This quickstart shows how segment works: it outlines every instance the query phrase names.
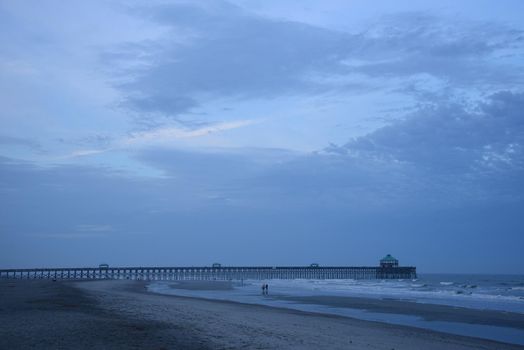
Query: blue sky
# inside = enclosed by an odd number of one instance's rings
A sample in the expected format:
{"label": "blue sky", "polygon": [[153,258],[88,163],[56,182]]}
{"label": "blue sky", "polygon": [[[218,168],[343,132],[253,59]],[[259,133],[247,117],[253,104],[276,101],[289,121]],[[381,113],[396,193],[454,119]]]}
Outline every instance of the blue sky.
{"label": "blue sky", "polygon": [[524,192],[524,4],[520,1],[375,1],[235,1],[225,2],[165,1],[138,2],[120,1],[10,1],[0,2],[0,239],[0,265],[5,267],[83,265],[206,265],[217,261],[227,264],[374,264],[388,252],[425,272],[522,272]]}

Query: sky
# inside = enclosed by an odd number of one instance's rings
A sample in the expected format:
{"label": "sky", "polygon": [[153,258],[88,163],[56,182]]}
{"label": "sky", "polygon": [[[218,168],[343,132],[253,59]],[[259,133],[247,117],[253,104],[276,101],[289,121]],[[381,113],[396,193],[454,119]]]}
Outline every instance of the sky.
{"label": "sky", "polygon": [[520,1],[295,1],[270,0],[194,1],[0,1],[0,267],[110,266],[201,266],[219,262],[225,265],[377,265],[379,259],[390,252],[404,265],[417,266],[419,272],[486,273],[524,273],[524,52],[524,2]]}

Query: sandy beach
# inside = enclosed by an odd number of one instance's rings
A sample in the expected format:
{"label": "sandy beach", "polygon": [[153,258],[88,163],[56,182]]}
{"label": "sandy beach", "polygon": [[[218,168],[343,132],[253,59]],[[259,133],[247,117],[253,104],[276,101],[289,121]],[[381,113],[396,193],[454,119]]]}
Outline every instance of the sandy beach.
{"label": "sandy beach", "polygon": [[[144,282],[126,281],[58,282],[44,281],[0,281],[0,318],[0,349],[229,349],[426,349],[522,349],[523,347],[473,338],[452,335],[412,328],[358,320],[349,318],[252,305],[153,294],[146,291]],[[227,285],[187,284],[185,288],[227,288]]]}

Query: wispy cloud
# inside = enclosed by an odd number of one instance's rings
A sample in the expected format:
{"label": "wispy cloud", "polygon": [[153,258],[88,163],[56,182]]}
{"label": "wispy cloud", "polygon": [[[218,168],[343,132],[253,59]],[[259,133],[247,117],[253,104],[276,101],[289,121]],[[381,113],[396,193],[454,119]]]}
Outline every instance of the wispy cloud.
{"label": "wispy cloud", "polygon": [[134,144],[163,142],[178,139],[187,139],[203,137],[211,134],[239,128],[255,124],[259,122],[255,120],[237,120],[239,121],[224,122],[194,129],[181,128],[177,127],[165,127],[131,134],[131,136],[120,141],[121,145],[134,145]]}
{"label": "wispy cloud", "polygon": [[111,225],[87,224],[78,225],[71,230],[67,232],[53,232],[37,233],[25,234],[29,237],[32,237],[46,239],[56,239],[73,240],[80,239],[101,238],[108,237],[109,233],[115,231],[114,227]]}
{"label": "wispy cloud", "polygon": [[82,225],[78,225],[75,229],[75,231],[80,232],[91,232],[89,233],[96,232],[107,232],[112,231],[114,230],[113,226],[109,225],[104,225],[86,224],[88,225],[84,224]]}
{"label": "wispy cloud", "polygon": [[262,120],[235,120],[237,121],[220,122],[196,128],[187,128],[176,126],[169,126],[161,127],[145,131],[132,133],[128,136],[117,139],[110,143],[107,148],[95,149],[83,149],[74,151],[67,156],[67,158],[83,157],[102,153],[115,150],[125,150],[130,148],[156,146],[160,145],[164,146],[177,145],[176,141],[181,140],[201,138],[214,134],[218,134],[230,130],[241,128],[262,122]]}
{"label": "wispy cloud", "polygon": [[68,157],[80,157],[98,154],[103,153],[111,149],[108,148],[106,149],[96,149],[98,150],[93,149],[77,150],[72,152]]}
{"label": "wispy cloud", "polygon": [[99,238],[103,238],[107,236],[106,234],[102,233],[78,233],[75,232],[71,233],[53,233],[33,234],[29,234],[26,236],[31,237],[45,239],[52,239],[69,240],[86,239]]}

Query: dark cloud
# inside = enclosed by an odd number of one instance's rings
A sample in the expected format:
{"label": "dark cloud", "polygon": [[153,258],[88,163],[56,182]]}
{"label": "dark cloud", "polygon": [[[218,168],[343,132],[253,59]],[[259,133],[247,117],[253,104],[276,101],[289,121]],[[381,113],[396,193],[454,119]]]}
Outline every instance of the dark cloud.
{"label": "dark cloud", "polygon": [[[131,73],[136,79],[119,86],[130,96],[128,101],[131,106],[145,112],[157,112],[175,116],[196,106],[199,93],[213,96],[256,97],[272,97],[302,89],[310,90],[316,87],[305,80],[304,74],[309,71],[324,70],[335,71],[342,68],[340,61],[349,49],[345,35],[298,23],[270,20],[246,14],[233,7],[225,9],[208,8],[189,5],[170,4],[141,11],[140,15],[149,14],[153,20],[158,21],[173,28],[174,33],[187,32],[193,33],[187,42],[180,43],[178,40],[168,41],[159,55],[154,58],[152,65]],[[138,51],[144,50],[139,46]]]}
{"label": "dark cloud", "polygon": [[88,147],[105,148],[109,147],[112,142],[114,142],[114,138],[106,134],[100,133],[93,133],[84,137],[78,138],[79,137],[73,138],[66,138],[62,137],[55,140],[64,145],[71,145],[83,147]]}
{"label": "dark cloud", "polygon": [[[383,17],[364,31],[354,34],[340,32],[301,23],[260,17],[243,11],[232,5],[218,2],[212,5],[174,4],[134,9],[136,15],[166,26],[171,29],[171,37],[155,43],[149,42],[124,45],[121,52],[131,61],[146,58],[145,63],[125,70],[126,81],[118,85],[126,97],[126,105],[140,113],[166,115],[175,119],[209,99],[217,97],[242,98],[269,98],[290,94],[312,94],[329,91],[362,90],[369,87],[394,89],[417,95],[408,81],[396,81],[393,86],[372,80],[350,78],[356,73],[373,78],[404,78],[424,74],[441,79],[452,86],[476,83],[497,86],[522,83],[523,77],[515,69],[519,60],[493,59],[501,55],[522,55],[523,35],[521,31],[490,23],[468,23],[446,20],[422,13],[407,13]],[[348,77],[346,83],[333,84],[324,78]],[[118,51],[113,50],[112,55],[122,61]],[[116,62],[107,57],[108,62]]]}
{"label": "dark cloud", "polygon": [[443,103],[433,108],[423,108],[402,120],[380,129],[368,135],[353,140],[336,151],[371,158],[389,159],[401,162],[406,162],[435,171],[451,173],[460,172],[476,172],[480,167],[489,168],[503,165],[508,169],[524,169],[524,155],[522,147],[524,143],[524,116],[521,112],[524,108],[524,94],[503,91],[492,95],[484,102],[479,103],[476,107],[451,103]]}
{"label": "dark cloud", "polygon": [[457,59],[462,57],[476,59],[489,56],[498,50],[512,48],[522,48],[522,42],[524,35],[522,31],[497,23],[442,18],[429,13],[413,12],[393,14],[381,17],[362,33],[364,39],[361,53],[369,58],[388,57],[393,54],[412,54],[430,57],[438,56]]}
{"label": "dark cloud", "polygon": [[169,96],[157,94],[148,97],[138,98],[133,98],[128,101],[128,106],[140,112],[153,113],[159,113],[169,115],[177,114],[176,111],[186,111],[198,105],[195,100],[186,96]]}
{"label": "dark cloud", "polygon": [[487,22],[471,22],[445,19],[424,13],[403,13],[383,17],[363,33],[357,49],[351,55],[361,60],[355,71],[374,77],[407,77],[419,74],[428,74],[445,80],[453,85],[459,85],[476,83],[508,85],[522,83],[523,77],[514,70],[522,64],[517,60],[504,61],[511,55],[522,56],[524,52],[524,33],[519,30],[499,24]]}
{"label": "dark cloud", "polygon": [[41,151],[42,149],[41,145],[37,141],[25,138],[16,137],[5,135],[0,135],[0,145],[8,145],[23,146],[36,151]]}
{"label": "dark cloud", "polygon": [[[331,145],[323,151],[339,158],[349,158],[348,162],[367,166],[362,175],[382,173],[376,180],[367,183],[366,190],[373,194],[375,189],[383,187],[386,198],[392,197],[395,201],[400,198],[418,201],[421,197],[440,203],[454,203],[459,206],[466,206],[476,202],[497,201],[522,201],[524,190],[524,117],[524,94],[503,91],[493,95],[476,105],[443,104],[435,108],[424,108],[401,120],[362,137],[356,138],[342,146]],[[389,186],[382,185],[389,182]]]}

